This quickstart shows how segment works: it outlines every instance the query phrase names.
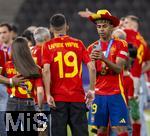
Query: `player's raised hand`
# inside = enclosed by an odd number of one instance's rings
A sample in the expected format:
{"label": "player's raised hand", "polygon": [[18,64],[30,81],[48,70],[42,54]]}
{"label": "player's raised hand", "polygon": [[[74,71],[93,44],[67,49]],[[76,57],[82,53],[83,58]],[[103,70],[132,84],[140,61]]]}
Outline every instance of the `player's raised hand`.
{"label": "player's raised hand", "polygon": [[79,11],[78,14],[82,17],[87,18],[93,14],[93,12],[91,12],[87,7],[85,11]]}

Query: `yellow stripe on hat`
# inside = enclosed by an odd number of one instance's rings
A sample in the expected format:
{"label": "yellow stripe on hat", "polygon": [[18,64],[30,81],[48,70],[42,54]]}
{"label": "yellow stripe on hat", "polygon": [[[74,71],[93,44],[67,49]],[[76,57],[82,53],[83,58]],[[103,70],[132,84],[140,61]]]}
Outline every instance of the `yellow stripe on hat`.
{"label": "yellow stripe on hat", "polygon": [[104,9],[102,10],[98,10],[97,13],[95,13],[91,15],[92,19],[96,20],[97,19],[101,18],[101,15],[109,14],[111,16],[110,12],[108,10]]}
{"label": "yellow stripe on hat", "polygon": [[99,10],[98,9],[97,14],[102,15],[108,14],[111,15],[109,11],[105,9],[101,10]]}
{"label": "yellow stripe on hat", "polygon": [[101,17],[101,15],[99,14],[95,14],[95,13],[90,16],[94,19],[102,18]]}

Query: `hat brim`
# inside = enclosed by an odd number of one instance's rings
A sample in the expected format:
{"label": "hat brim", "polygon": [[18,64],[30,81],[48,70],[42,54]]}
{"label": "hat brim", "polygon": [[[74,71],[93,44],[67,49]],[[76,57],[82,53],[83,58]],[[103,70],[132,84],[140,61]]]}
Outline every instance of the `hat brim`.
{"label": "hat brim", "polygon": [[95,15],[91,15],[89,18],[92,22],[96,24],[96,21],[99,20],[110,20],[113,26],[116,27],[119,25],[120,21],[117,17],[108,15],[104,15],[94,14]]}

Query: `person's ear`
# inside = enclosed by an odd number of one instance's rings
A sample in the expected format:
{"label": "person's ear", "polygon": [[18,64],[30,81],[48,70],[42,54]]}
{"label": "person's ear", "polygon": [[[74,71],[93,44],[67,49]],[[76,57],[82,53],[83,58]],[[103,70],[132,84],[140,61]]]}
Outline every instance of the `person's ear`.
{"label": "person's ear", "polygon": [[53,33],[54,31],[53,27],[50,27],[49,29],[50,33]]}

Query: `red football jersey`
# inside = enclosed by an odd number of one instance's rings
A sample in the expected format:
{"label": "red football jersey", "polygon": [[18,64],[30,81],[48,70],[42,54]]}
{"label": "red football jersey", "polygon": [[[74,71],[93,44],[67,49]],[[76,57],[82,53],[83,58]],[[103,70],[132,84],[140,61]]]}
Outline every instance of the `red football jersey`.
{"label": "red football jersey", "polygon": [[11,45],[2,44],[0,48],[2,50],[8,54],[9,59],[11,59]]}
{"label": "red football jersey", "polygon": [[124,92],[127,103],[128,103],[128,99],[129,97],[133,97],[134,95],[134,84],[132,78],[128,75],[125,76],[124,74],[123,78],[124,88]]}
{"label": "red football jersey", "polygon": [[141,76],[142,66],[143,61],[150,60],[150,59],[149,55],[147,58],[147,53],[146,53],[148,49],[147,43],[146,43],[144,39],[140,34],[141,33],[131,30],[125,29],[124,31],[126,32],[127,36],[126,41],[131,44],[135,47],[137,48],[137,56],[131,68],[131,74],[135,77],[139,77]]}
{"label": "red football jersey", "polygon": [[56,38],[55,38],[46,43],[43,48],[43,64],[47,64],[46,63],[50,64],[51,76],[51,89],[50,91],[55,100],[55,101],[72,102],[82,102],[86,101],[84,100],[85,94],[82,85],[82,77],[81,79],[82,73],[82,63],[83,61],[86,65],[90,60],[90,58],[88,53],[85,47],[81,41],[66,35]]}
{"label": "red football jersey", "polygon": [[[31,50],[32,56],[35,62],[38,66],[42,67],[42,46],[41,45],[38,45],[34,46]],[[46,103],[47,102],[46,97],[45,90],[44,93],[44,98],[43,103]],[[37,94],[35,90],[35,97],[34,97],[35,99],[35,103],[37,103]]]}
{"label": "red football jersey", "polygon": [[36,64],[40,66],[41,68],[42,66],[42,51],[41,53],[42,49],[42,46],[38,45],[34,46],[31,50],[32,56]]}
{"label": "red football jersey", "polygon": [[[101,95],[110,95],[122,93],[120,92],[123,91],[122,80],[122,71],[121,74],[117,74],[113,71],[105,64],[106,66],[106,73],[107,74],[103,75],[100,74],[102,70],[102,61],[98,60],[95,63],[96,66],[97,76],[95,90],[96,92],[94,93]],[[108,58],[111,62],[116,63],[116,58],[119,57],[125,59],[127,59],[128,51],[127,47],[127,43],[125,41],[117,39],[115,39],[110,49],[110,54],[109,52]],[[104,54],[105,54],[108,46],[108,42],[101,42],[101,48]],[[88,49],[88,50],[90,54],[93,49],[93,46],[98,45],[98,41],[96,41],[96,42],[89,46]]]}
{"label": "red football jersey", "polygon": [[[34,96],[34,88],[40,86],[44,85],[42,83],[42,79],[40,78],[36,78],[38,79],[32,79],[25,81],[23,86],[15,86],[13,87],[7,86],[7,90],[8,94],[19,98],[33,98]],[[17,74],[17,71],[16,71],[12,62],[13,61],[8,61],[7,63],[6,61],[5,68],[5,72],[8,78],[12,78],[13,76]]]}
{"label": "red football jersey", "polygon": [[7,53],[2,50],[0,50],[0,68],[1,66],[0,70],[0,74],[4,74],[4,70],[5,62],[8,61],[8,57],[9,58]]}
{"label": "red football jersey", "polygon": [[145,54],[144,61],[150,60],[150,46],[147,46],[145,50]]}

